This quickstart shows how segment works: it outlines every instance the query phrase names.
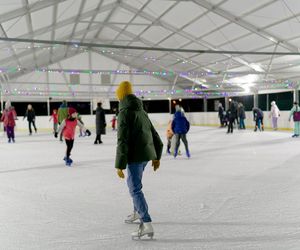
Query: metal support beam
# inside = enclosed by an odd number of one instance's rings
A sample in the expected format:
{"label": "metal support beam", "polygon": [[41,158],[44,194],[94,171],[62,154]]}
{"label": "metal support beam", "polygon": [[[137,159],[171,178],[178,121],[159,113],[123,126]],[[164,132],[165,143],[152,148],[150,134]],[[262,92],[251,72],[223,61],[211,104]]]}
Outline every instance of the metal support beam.
{"label": "metal support beam", "polygon": [[176,89],[175,88],[176,83],[178,78],[178,76],[177,74],[173,82],[172,90]]}
{"label": "metal support beam", "polygon": [[93,108],[94,110],[93,105],[93,100],[90,100],[90,114],[93,115]]}
{"label": "metal support beam", "polygon": [[228,20],[232,23],[234,23],[250,31],[255,34],[275,43],[276,43],[280,42],[282,47],[284,47],[289,50],[293,52],[298,52],[298,48],[295,46],[286,42],[270,33],[260,29],[257,27],[236,16],[235,16],[228,12],[222,9],[215,6],[209,2],[205,0],[193,0],[193,2],[204,8],[205,8],[218,15]]}
{"label": "metal support beam", "polygon": [[254,91],[253,89],[253,103],[254,107],[260,108],[259,107],[258,92],[258,91],[256,88]]}
{"label": "metal support beam", "polygon": [[32,4],[28,5],[28,7],[25,6],[21,8],[5,13],[1,15],[0,16],[0,23],[3,23],[18,17],[26,15],[28,12],[32,13],[39,10],[46,8],[55,4],[67,1],[68,0],[45,0],[43,1],[39,1]]}
{"label": "metal support beam", "polygon": [[208,103],[207,98],[206,99],[204,96],[203,101],[204,112],[207,112],[207,101]]}
{"label": "metal support beam", "polygon": [[293,90],[293,93],[294,103],[295,101],[299,103],[299,90],[298,86],[294,88],[296,89]]}
{"label": "metal support beam", "polygon": [[226,112],[229,108],[229,97],[226,96],[225,99],[225,110]]}
{"label": "metal support beam", "polygon": [[50,99],[48,96],[47,101],[47,113],[49,117],[51,113],[50,108]]}
{"label": "metal support beam", "polygon": [[283,55],[281,56],[290,55],[300,55],[300,52],[274,52],[242,51],[220,50],[206,50],[184,49],[154,47],[132,46],[121,45],[105,44],[92,43],[78,42],[58,41],[44,40],[34,39],[12,38],[0,37],[0,40],[3,41],[23,43],[32,43],[45,44],[58,45],[73,46],[93,48],[113,48],[120,49],[135,50],[158,51],[176,52],[187,53],[192,53],[205,54],[203,53],[212,54],[225,54],[232,55],[236,54],[241,55]]}

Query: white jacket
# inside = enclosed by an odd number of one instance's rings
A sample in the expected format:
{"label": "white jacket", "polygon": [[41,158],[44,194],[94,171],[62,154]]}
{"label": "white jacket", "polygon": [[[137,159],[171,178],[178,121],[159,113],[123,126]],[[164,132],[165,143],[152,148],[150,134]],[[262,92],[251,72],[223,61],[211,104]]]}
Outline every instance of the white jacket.
{"label": "white jacket", "polygon": [[276,117],[277,119],[280,115],[280,113],[279,109],[275,103],[274,105],[272,105],[270,113],[271,117]]}

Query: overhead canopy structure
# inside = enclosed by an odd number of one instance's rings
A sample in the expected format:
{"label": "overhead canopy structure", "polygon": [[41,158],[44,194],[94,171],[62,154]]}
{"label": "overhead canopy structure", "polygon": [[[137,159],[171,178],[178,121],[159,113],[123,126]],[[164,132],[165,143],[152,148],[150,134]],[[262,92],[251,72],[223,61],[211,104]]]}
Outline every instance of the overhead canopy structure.
{"label": "overhead canopy structure", "polygon": [[155,0],[14,0],[0,0],[0,79],[2,96],[17,99],[63,98],[92,99],[100,97],[113,98],[115,87],[121,80],[129,80],[134,83],[136,94],[155,99],[178,97],[209,97],[244,94],[255,91],[279,91],[297,88],[300,74],[300,0],[193,0],[189,1]]}

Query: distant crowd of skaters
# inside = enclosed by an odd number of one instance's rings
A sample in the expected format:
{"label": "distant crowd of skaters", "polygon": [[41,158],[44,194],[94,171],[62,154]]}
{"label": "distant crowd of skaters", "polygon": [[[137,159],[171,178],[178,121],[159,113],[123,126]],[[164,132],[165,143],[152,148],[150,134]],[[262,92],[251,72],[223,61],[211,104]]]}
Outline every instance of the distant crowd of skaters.
{"label": "distant crowd of skaters", "polygon": [[[244,106],[241,102],[239,103],[234,100],[229,99],[229,107],[226,111],[223,107],[221,103],[219,103],[218,110],[218,116],[220,120],[220,127],[228,127],[227,133],[233,133],[233,129],[234,125],[239,129],[246,129],[245,124],[246,115]],[[299,137],[300,133],[300,108],[298,102],[295,101],[291,110],[289,114],[289,122],[293,117],[294,125],[294,133],[291,137]],[[261,109],[257,107],[253,107],[252,110],[253,114],[253,118],[255,125],[254,131],[264,131],[264,113]],[[273,130],[278,130],[278,119],[280,116],[280,111],[275,101],[271,101],[271,108],[269,116],[272,121],[272,126]]]}
{"label": "distant crowd of skaters", "polygon": [[[239,103],[235,100],[229,99],[229,108],[225,111],[221,103],[219,103],[218,112],[218,116],[220,120],[220,127],[228,127],[227,133],[233,133],[233,129],[234,125],[237,125],[238,129],[246,129],[245,122],[246,116],[245,109],[243,103]],[[257,107],[252,107],[253,114],[253,118],[255,125],[254,131],[256,132],[257,130],[264,131],[264,113],[261,109]],[[278,119],[280,115],[280,111],[275,101],[271,101],[271,107],[270,116],[272,119],[272,128],[277,131],[278,128]]]}

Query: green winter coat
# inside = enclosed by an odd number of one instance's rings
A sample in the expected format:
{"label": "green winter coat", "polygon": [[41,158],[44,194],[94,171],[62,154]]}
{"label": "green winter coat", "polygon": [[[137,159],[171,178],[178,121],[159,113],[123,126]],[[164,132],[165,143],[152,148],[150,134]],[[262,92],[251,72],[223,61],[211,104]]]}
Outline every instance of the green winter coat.
{"label": "green winter coat", "polygon": [[115,168],[126,169],[127,163],[137,163],[152,160],[160,160],[162,154],[163,144],[158,134],[154,128],[147,114],[143,109],[142,101],[134,95],[127,95],[119,104],[118,125],[118,141]]}
{"label": "green winter coat", "polygon": [[61,124],[63,120],[67,118],[68,116],[68,108],[66,104],[61,104],[61,105],[58,110],[58,120],[59,124]]}

